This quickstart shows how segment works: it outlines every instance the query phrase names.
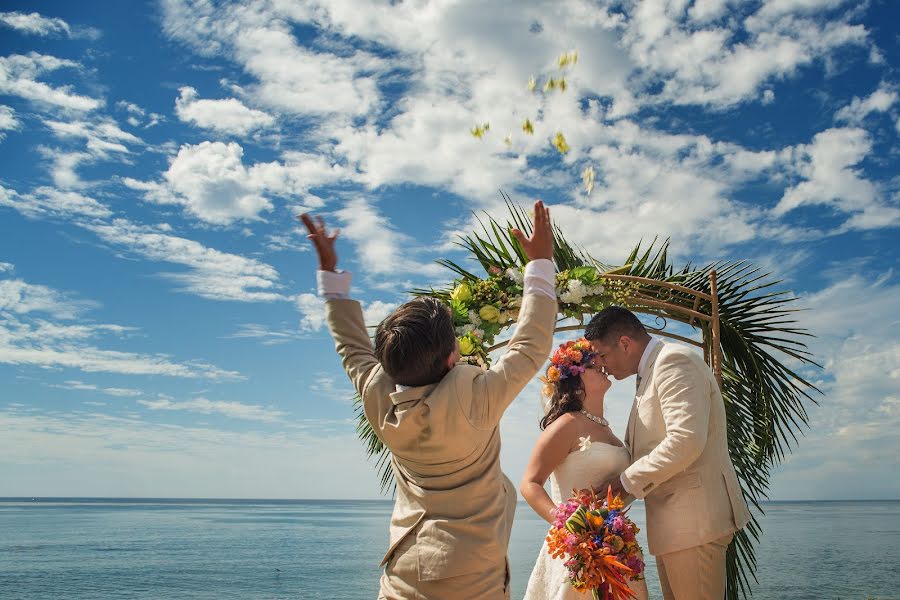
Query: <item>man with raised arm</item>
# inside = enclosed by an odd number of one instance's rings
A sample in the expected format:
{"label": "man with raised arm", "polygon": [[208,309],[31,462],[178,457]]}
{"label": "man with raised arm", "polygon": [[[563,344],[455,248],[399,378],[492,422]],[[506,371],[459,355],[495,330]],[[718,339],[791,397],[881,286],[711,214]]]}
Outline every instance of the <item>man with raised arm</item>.
{"label": "man with raised arm", "polygon": [[329,234],[322,219],[301,215],[319,257],[318,286],[326,301],[327,321],[345,370],[362,398],[367,421],[392,454],[392,467],[397,489],[390,529],[390,547],[384,557],[379,599],[509,599],[509,569],[506,557],[516,502],[515,487],[501,471],[499,422],[506,408],[541,368],[550,351],[557,312],[552,232],[548,209],[539,200],[534,207],[534,233],[528,238],[520,230],[511,230],[527,254],[523,299],[516,330],[503,356],[489,370],[461,363],[451,313],[439,300],[419,297],[399,307],[376,328],[374,348],[367,332],[359,302],[349,299],[350,273],[337,271],[336,234]]}

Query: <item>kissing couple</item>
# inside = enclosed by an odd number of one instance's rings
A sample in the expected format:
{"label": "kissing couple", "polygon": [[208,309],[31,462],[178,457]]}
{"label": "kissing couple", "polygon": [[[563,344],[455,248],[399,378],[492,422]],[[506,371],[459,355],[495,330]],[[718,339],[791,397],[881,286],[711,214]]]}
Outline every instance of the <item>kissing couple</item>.
{"label": "kissing couple", "polygon": [[[539,200],[535,204],[532,236],[511,230],[527,257],[522,304],[515,331],[503,355],[488,369],[458,362],[460,355],[451,313],[441,301],[423,296],[402,305],[377,326],[373,346],[358,302],[349,298],[351,273],[337,270],[336,234],[328,231],[323,220],[301,215],[319,259],[318,290],[326,301],[326,318],[344,368],[363,401],[365,416],[380,441],[390,450],[397,496],[390,524],[390,544],[382,562],[379,599],[508,599],[510,574],[507,553],[516,502],[516,489],[500,469],[500,419],[507,408],[543,366],[552,348],[557,312],[552,228],[548,208]],[[589,350],[548,369],[549,409],[541,423],[542,430],[521,485],[524,498],[541,517],[552,523],[554,509],[572,489],[613,487],[616,492],[646,501],[648,548],[655,555],[665,600],[721,600],[725,594],[725,552],[734,534],[750,519],[728,452],[724,404],[714,376],[701,357],[685,347],[653,338],[630,311],[613,306],[595,315],[584,332]],[[533,571],[525,597],[531,599],[585,598],[570,585],[564,562],[550,557],[543,548]],[[637,374],[636,392],[623,445],[603,417],[603,401],[612,377],[621,380]],[[632,591],[639,599],[648,597],[643,581],[632,581]],[[542,487],[549,477],[552,486],[549,496]]]}

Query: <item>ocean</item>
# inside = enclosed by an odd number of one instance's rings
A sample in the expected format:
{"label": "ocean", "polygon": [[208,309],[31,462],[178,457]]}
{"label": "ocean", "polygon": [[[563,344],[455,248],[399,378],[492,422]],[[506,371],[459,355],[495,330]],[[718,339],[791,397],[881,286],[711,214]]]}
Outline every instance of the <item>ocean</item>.
{"label": "ocean", "polygon": [[[234,599],[255,600],[298,599],[374,599],[377,595],[380,559],[386,548],[391,501],[107,499],[18,499],[0,499],[0,600],[103,600]],[[900,501],[857,501],[853,502],[771,502],[764,505],[763,537],[758,549],[758,583],[753,586],[753,599],[764,600],[900,599]],[[509,554],[512,572],[512,599],[521,598],[547,526],[523,503],[519,503]],[[661,598],[652,558],[648,557],[648,581],[651,598]],[[640,526],[644,523],[643,503],[636,503],[631,515]]]}

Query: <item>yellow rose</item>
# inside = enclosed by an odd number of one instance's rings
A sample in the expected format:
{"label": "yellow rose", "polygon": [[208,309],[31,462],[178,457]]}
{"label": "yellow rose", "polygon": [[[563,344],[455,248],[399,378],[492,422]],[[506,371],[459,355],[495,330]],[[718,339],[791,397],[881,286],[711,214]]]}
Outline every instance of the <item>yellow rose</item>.
{"label": "yellow rose", "polygon": [[473,341],[467,336],[458,338],[459,349],[461,354],[465,356],[472,355],[475,350],[475,345]]}
{"label": "yellow rose", "polygon": [[500,310],[496,307],[492,305],[484,305],[479,311],[479,317],[484,321],[490,323],[498,323],[500,318]]}
{"label": "yellow rose", "polygon": [[463,282],[458,285],[450,294],[452,300],[464,303],[468,302],[472,297],[472,293],[471,289],[467,283]]}

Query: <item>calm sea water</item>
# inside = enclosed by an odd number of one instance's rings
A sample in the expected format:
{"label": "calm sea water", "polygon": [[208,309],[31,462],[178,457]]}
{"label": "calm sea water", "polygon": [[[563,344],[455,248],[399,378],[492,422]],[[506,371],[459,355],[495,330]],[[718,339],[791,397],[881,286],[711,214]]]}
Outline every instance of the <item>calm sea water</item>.
{"label": "calm sea water", "polygon": [[[390,501],[249,501],[65,499],[44,500],[0,499],[0,600],[225,599],[375,599],[378,587],[379,561],[386,546]],[[759,582],[752,597],[763,600],[801,599],[900,599],[900,501],[888,502],[797,502],[768,504],[763,522],[765,533],[759,549]],[[520,599],[547,527],[522,503],[517,512],[510,551],[513,580],[512,597]],[[661,598],[652,559],[647,573],[652,598]],[[638,502],[631,514],[640,525],[644,522],[643,506]]]}

